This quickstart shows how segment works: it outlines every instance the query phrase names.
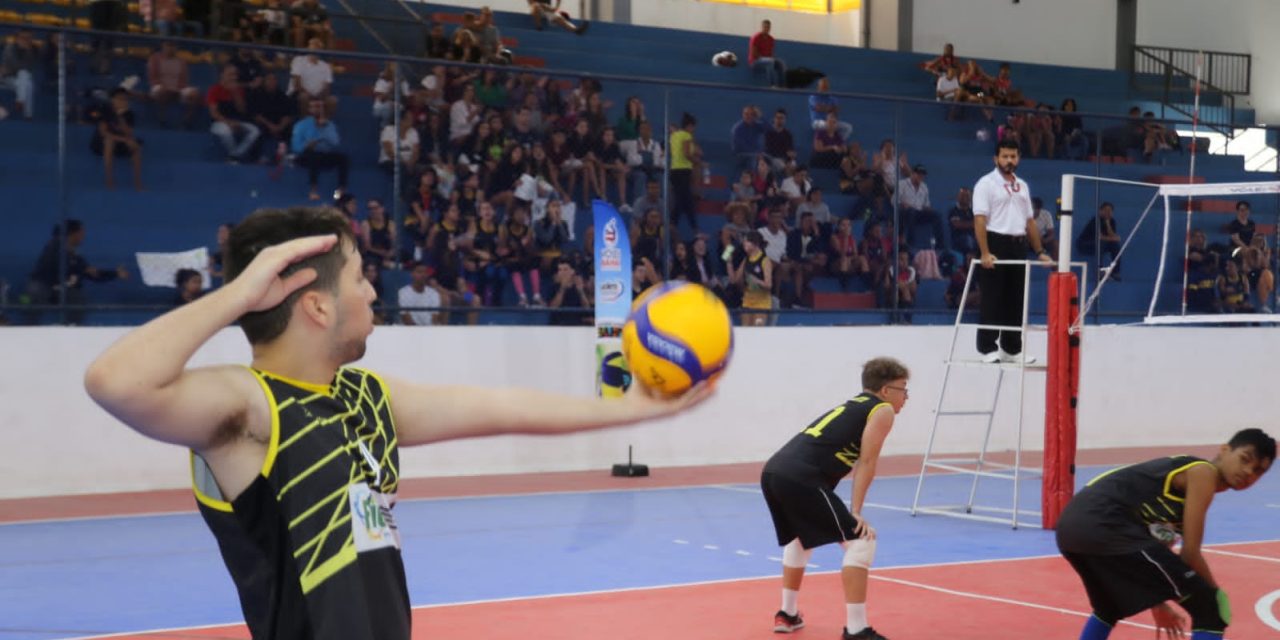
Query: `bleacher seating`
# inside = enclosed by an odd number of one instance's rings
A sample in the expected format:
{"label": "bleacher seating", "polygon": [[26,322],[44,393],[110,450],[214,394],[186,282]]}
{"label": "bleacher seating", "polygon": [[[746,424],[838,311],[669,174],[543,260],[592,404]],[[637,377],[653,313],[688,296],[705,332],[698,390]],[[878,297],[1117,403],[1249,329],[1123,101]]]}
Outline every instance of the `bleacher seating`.
{"label": "bleacher seating", "polygon": [[[674,122],[684,110],[699,117],[698,137],[715,177],[703,190],[702,229],[719,228],[733,175],[728,133],[745,103],[758,104],[767,116],[777,107],[786,108],[803,160],[811,147],[806,90],[771,90],[744,65],[726,70],[709,64],[713,52],[729,48],[745,61],[747,35],[701,34],[599,22],[581,39],[555,29],[535,30],[526,14],[496,12],[497,24],[522,65],[583,73],[718,84],[717,88],[604,79],[602,84],[615,121],[627,97],[637,95],[647,104],[649,117],[660,123],[665,109]],[[144,193],[103,189],[101,159],[87,151],[91,128],[73,121],[67,126],[66,213],[86,221],[89,237],[82,251],[96,265],[133,264],[134,251],[173,251],[211,245],[217,225],[255,208],[305,202],[305,172],[294,168],[277,177],[266,166],[225,164],[204,120],[192,130],[159,128],[147,104],[134,104],[145,146]],[[854,126],[854,138],[870,153],[884,138],[895,138],[913,163],[927,164],[933,207],[945,216],[959,187],[968,186],[991,167],[991,144],[974,137],[984,123],[976,113],[961,122],[945,121],[942,108],[928,102],[933,86],[918,65],[926,56],[794,42],[779,32],[778,54],[790,64],[828,72],[834,91],[915,100],[895,103],[885,98],[841,98],[842,117]],[[10,213],[8,232],[0,242],[0,275],[19,292],[62,207],[57,176],[57,128],[51,78],[38,79],[37,116],[33,123],[12,117],[0,126],[0,186]],[[372,76],[381,65],[365,60],[340,60],[337,53],[325,56],[341,68],[333,87],[341,99],[336,119],[352,161],[350,188],[358,197],[391,199],[392,184],[376,166],[377,128],[370,115]],[[1153,107],[1129,95],[1128,80],[1121,72],[1013,63],[1013,78],[1027,95],[1054,105],[1075,96],[1083,112],[1123,114],[1129,106]],[[1160,157],[1156,166],[1123,158],[1098,159],[1101,164],[1025,158],[1020,173],[1051,209],[1062,173],[1095,173],[1128,180],[1172,179],[1187,173],[1188,156],[1174,152]],[[1107,311],[1144,311],[1161,242],[1157,228],[1137,239],[1124,258],[1132,273],[1106,293]],[[75,97],[92,86],[108,86],[131,74],[143,74],[148,43],[126,42],[121,34],[121,51],[108,78],[91,75],[84,52],[77,53],[68,93]],[[32,24],[65,24],[86,15],[80,3],[46,2],[32,21],[29,3],[0,0],[0,20],[16,15]],[[857,309],[875,307],[874,291],[843,291],[830,280],[819,279],[814,285],[817,306]],[[1251,180],[1239,156],[1198,156],[1197,176],[1212,182]],[[165,299],[135,281],[88,287],[90,301],[116,303]],[[336,21],[338,49],[384,52],[374,35],[351,20]],[[913,322],[952,322],[951,314],[926,312],[941,309],[946,282],[926,282]],[[1123,231],[1128,231],[1150,196],[1141,189],[1111,192]],[[853,198],[839,193],[833,173],[817,171],[813,175],[834,215],[848,215]],[[1202,213],[1196,224],[1220,234],[1230,202],[1207,200],[1196,205]],[[210,53],[183,47],[193,57],[192,82],[207,90],[215,75]],[[883,314],[847,313],[784,322],[884,323]],[[453,24],[464,10],[432,3],[424,18]],[[137,322],[139,314],[101,312],[89,315],[92,323]],[[388,0],[374,0],[378,15],[404,15],[403,7]],[[519,322],[519,316],[490,311],[483,321]],[[1085,128],[1095,130],[1116,124],[1089,116]],[[385,285],[391,296],[404,277],[393,273]],[[577,219],[579,235],[590,221],[580,212]],[[393,42],[401,52],[422,43]],[[1092,216],[1081,206],[1078,226]],[[1242,121],[1252,122],[1252,113],[1241,110]],[[981,61],[991,71],[999,61]],[[396,29],[401,40],[412,30]]]}

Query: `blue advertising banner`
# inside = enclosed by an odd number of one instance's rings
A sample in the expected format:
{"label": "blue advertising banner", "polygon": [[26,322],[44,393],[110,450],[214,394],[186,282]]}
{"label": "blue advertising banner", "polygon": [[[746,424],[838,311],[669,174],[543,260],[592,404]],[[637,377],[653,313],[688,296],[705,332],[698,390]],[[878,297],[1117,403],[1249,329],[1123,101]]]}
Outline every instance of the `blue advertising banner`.
{"label": "blue advertising banner", "polygon": [[614,207],[607,202],[595,200],[593,204],[594,240],[594,287],[596,339],[596,392],[603,397],[620,397],[629,385],[630,376],[621,354],[621,331],[629,314],[632,300],[632,281],[631,250],[628,231],[624,220]]}

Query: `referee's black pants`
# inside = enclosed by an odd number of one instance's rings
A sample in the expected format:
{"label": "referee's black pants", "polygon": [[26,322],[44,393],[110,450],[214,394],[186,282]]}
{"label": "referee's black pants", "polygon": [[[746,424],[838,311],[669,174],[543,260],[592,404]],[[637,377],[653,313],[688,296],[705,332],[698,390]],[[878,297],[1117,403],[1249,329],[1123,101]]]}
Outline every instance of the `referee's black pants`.
{"label": "referee's black pants", "polygon": [[[1020,329],[1022,322],[1023,296],[1025,283],[1025,267],[1021,265],[998,265],[989,269],[978,265],[978,284],[981,295],[979,324],[1008,326]],[[1022,350],[1022,336],[1020,331],[979,329],[977,333],[977,349],[979,353],[986,354],[996,351],[998,347],[1010,354],[1019,354]],[[1027,241],[1025,236],[1013,236],[987,231],[987,247],[997,260],[1025,260],[1027,256]]]}

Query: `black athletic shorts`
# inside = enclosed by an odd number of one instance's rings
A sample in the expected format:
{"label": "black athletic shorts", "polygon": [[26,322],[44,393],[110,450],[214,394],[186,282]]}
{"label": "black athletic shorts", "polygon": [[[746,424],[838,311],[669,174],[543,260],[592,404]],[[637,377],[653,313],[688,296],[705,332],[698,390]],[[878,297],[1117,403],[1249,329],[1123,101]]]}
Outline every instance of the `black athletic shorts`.
{"label": "black athletic shorts", "polygon": [[1118,555],[1094,555],[1062,551],[1063,555],[1081,578],[1094,611],[1105,621],[1116,621],[1132,616],[1169,600],[1181,602],[1184,608],[1191,604],[1187,599],[1216,598],[1216,592],[1207,581],[1193,570],[1176,554],[1158,542],[1153,542],[1139,551]]}
{"label": "black athletic shorts", "polygon": [[764,497],[772,516],[779,545],[785,546],[798,536],[805,550],[835,542],[843,542],[857,538],[855,532],[858,522],[846,505],[832,490],[824,486],[805,484],[766,472],[761,475],[761,486]]}

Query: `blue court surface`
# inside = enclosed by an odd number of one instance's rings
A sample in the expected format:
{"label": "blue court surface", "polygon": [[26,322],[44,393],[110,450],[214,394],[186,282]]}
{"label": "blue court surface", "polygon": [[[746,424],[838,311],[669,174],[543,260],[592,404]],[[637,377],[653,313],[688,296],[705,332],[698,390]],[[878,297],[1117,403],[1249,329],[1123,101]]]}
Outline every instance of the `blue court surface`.
{"label": "blue court surface", "polygon": [[[616,490],[401,501],[396,507],[413,604],[421,606],[684,584],[727,579],[776,576],[779,552],[765,505],[756,485],[737,484],[637,490]],[[163,628],[240,622],[239,604],[211,536],[197,513],[0,524],[0,640],[48,639]],[[873,484],[864,514],[879,532],[878,568],[1057,555],[1051,531],[909,513],[916,477],[882,477]],[[1259,541],[1280,537],[1280,476],[1271,473],[1249,491],[1219,493],[1210,512],[1207,544]],[[930,475],[921,504],[962,501],[970,486],[969,476]],[[983,479],[978,503],[1003,507],[1011,506],[1011,482]],[[840,550],[832,546],[816,550],[813,571],[838,570]],[[1022,483],[1021,504],[1030,511],[1039,508],[1039,480],[1031,477]],[[1079,483],[1111,467],[1081,467]],[[848,480],[837,491],[849,495]],[[1036,515],[1023,515],[1024,521],[1038,522]]]}

